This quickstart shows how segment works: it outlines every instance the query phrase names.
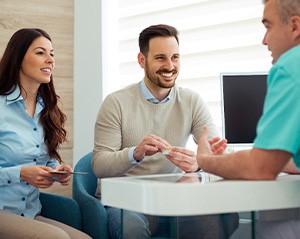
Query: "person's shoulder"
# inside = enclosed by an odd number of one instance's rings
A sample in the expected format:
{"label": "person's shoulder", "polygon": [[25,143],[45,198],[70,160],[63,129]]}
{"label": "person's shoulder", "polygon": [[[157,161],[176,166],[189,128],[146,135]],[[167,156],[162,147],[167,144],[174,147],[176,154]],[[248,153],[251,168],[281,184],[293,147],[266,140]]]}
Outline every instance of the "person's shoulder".
{"label": "person's shoulder", "polygon": [[7,97],[3,95],[0,95],[0,107],[1,107],[5,105],[6,105],[6,99]]}
{"label": "person's shoulder", "polygon": [[105,100],[121,99],[122,100],[132,96],[136,96],[136,91],[137,93],[139,88],[138,83],[134,83],[134,84],[129,85],[124,88],[111,93],[106,96]]}
{"label": "person's shoulder", "polygon": [[282,65],[289,66],[291,64],[296,64],[298,70],[298,66],[300,59],[300,45],[299,45],[290,49],[283,54],[278,60],[275,64],[275,66],[277,62],[277,65]]}
{"label": "person's shoulder", "polygon": [[295,47],[294,47],[284,53],[277,61],[273,66],[270,72],[270,73],[277,72],[284,72],[284,74],[288,74],[290,78],[294,76],[295,79],[298,83],[298,76],[300,72],[299,64],[300,58],[300,45]]}
{"label": "person's shoulder", "polygon": [[0,110],[0,114],[3,114],[1,112],[5,112],[6,111],[7,101],[7,97],[4,95],[0,95]]}
{"label": "person's shoulder", "polygon": [[175,102],[176,102],[183,105],[189,106],[188,108],[192,109],[197,108],[202,105],[204,104],[204,102],[201,96],[195,91],[191,89],[178,86],[176,86],[174,87],[175,91],[175,98],[176,98]]}
{"label": "person's shoulder", "polygon": [[191,89],[178,86],[179,85],[175,85],[174,89],[176,93],[179,97],[190,98],[195,98],[197,99],[202,97],[195,91]]}
{"label": "person's shoulder", "polygon": [[300,58],[300,53],[299,55],[300,51],[300,45],[298,45],[292,48],[288,51],[286,52],[288,53],[292,56],[295,57]]}

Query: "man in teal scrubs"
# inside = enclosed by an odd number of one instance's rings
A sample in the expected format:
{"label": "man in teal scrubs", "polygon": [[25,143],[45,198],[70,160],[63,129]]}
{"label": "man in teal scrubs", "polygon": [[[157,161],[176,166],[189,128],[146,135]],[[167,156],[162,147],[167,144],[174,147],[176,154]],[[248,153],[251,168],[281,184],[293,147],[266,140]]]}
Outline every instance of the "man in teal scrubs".
{"label": "man in teal scrubs", "polygon": [[[273,65],[268,78],[268,88],[264,106],[263,114],[257,126],[257,136],[255,140],[253,149],[227,154],[217,155],[212,153],[207,137],[207,131],[205,127],[198,143],[197,159],[199,167],[205,171],[218,175],[225,178],[238,179],[249,179],[266,180],[275,179],[281,171],[292,173],[299,173],[299,170],[295,167],[295,163],[300,169],[300,62],[300,0],[264,0],[264,13],[262,22],[266,28],[266,32],[262,42],[271,51],[273,59]],[[222,139],[218,144],[225,146],[226,140]]]}
{"label": "man in teal scrubs", "polygon": [[[207,138],[207,129],[205,127],[198,143],[197,160],[198,164],[204,171],[218,175],[224,178],[231,179],[270,180],[275,179],[281,171],[289,173],[299,173],[300,163],[300,0],[264,0],[264,12],[262,22],[266,28],[266,32],[262,42],[271,51],[273,60],[272,62],[273,66],[269,73],[268,82],[268,88],[264,106],[263,114],[257,126],[257,136],[255,140],[253,149],[236,152],[227,154],[217,155],[212,152]],[[293,239],[299,238],[300,232],[300,220],[271,222],[257,226],[257,238],[286,238]],[[219,140],[219,145],[226,147],[226,140]]]}

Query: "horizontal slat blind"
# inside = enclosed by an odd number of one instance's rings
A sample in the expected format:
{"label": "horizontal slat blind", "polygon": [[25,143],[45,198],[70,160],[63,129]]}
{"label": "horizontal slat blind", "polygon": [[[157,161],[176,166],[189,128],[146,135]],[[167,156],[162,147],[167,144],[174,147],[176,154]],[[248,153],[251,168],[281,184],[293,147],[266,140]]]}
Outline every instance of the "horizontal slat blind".
{"label": "horizontal slat blind", "polygon": [[[255,72],[268,71],[271,65],[270,54],[261,42],[265,31],[261,22],[263,11],[263,5],[261,0],[165,0],[110,0],[115,2],[111,8],[107,6],[102,9],[106,12],[102,15],[107,17],[104,26],[104,36],[107,31],[106,41],[103,41],[104,57],[103,62],[107,65],[104,75],[104,96],[131,83],[140,81],[143,76],[143,71],[137,63],[138,43],[138,35],[144,28],[154,24],[162,23],[171,25],[177,28],[179,33],[181,60],[181,71],[176,84],[197,91],[207,103],[218,127],[221,128],[220,89],[220,72]],[[109,26],[115,25],[114,30]]]}

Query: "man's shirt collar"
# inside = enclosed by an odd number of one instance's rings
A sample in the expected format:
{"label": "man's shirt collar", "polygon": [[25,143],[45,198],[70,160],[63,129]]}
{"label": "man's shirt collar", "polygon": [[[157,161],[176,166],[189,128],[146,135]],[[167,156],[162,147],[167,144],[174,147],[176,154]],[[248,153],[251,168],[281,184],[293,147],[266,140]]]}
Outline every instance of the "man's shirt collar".
{"label": "man's shirt collar", "polygon": [[160,101],[155,98],[147,87],[144,80],[142,80],[139,85],[140,85],[140,87],[142,94],[146,100],[152,103],[157,104],[162,104],[168,102],[171,98],[172,100],[173,94],[173,89],[172,87],[167,97]]}

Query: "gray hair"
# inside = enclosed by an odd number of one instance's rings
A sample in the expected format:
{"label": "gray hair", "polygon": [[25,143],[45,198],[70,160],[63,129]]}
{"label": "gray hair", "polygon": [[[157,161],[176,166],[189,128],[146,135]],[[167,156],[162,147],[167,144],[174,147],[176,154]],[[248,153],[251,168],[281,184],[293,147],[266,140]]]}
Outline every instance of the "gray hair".
{"label": "gray hair", "polygon": [[[279,16],[283,24],[286,24],[290,18],[290,17],[295,16],[300,16],[300,0],[275,0],[277,4],[277,7],[279,12]],[[270,0],[263,0],[263,3],[265,4]]]}

